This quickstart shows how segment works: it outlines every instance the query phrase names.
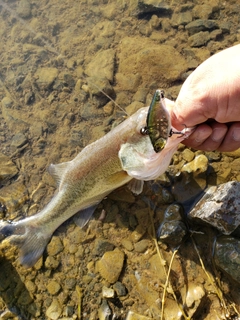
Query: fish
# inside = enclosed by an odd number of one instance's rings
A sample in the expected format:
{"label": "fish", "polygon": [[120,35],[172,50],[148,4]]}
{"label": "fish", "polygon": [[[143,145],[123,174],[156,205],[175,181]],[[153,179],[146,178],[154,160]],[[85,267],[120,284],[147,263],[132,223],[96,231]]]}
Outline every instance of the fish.
{"label": "fish", "polygon": [[[110,192],[126,184],[136,194],[141,193],[144,181],[155,179],[165,172],[180,142],[194,130],[190,128],[179,136],[173,135],[167,138],[163,149],[159,152],[155,151],[148,132],[147,121],[148,114],[156,110],[143,107],[110,131],[106,135],[85,147],[73,160],[57,164],[51,164],[48,170],[56,182],[57,190],[50,202],[40,211],[34,215],[15,221],[0,221],[0,241],[8,241],[19,248],[19,259],[21,264],[27,267],[31,267],[38,261],[56,229],[64,222],[72,216],[78,216],[77,223],[82,227],[88,222],[97,206]],[[164,113],[168,122],[168,133],[172,130],[168,114]],[[161,104],[155,104],[155,108],[162,108]]]}

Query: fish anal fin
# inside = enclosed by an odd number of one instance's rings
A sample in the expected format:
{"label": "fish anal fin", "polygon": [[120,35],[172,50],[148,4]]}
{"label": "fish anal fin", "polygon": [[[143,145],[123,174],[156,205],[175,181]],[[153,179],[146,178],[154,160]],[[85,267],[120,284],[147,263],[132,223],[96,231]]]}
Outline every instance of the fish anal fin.
{"label": "fish anal fin", "polygon": [[127,186],[134,194],[139,195],[143,190],[144,181],[142,180],[132,179],[128,184]]}
{"label": "fish anal fin", "polygon": [[94,212],[98,205],[98,203],[94,205],[82,210],[75,214],[73,219],[76,224],[80,227],[82,228],[88,223],[92,216]]}
{"label": "fish anal fin", "polygon": [[62,162],[64,163],[56,164],[50,164],[49,168],[48,166],[48,171],[50,174],[54,179],[57,185],[57,187],[59,186],[63,175],[67,168],[69,164],[69,162]]}

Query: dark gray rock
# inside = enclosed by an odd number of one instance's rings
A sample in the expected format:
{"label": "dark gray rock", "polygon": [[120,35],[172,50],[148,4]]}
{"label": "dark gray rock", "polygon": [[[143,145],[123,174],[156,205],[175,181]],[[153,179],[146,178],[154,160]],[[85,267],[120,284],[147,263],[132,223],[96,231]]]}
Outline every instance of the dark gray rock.
{"label": "dark gray rock", "polygon": [[134,15],[138,15],[139,16],[150,13],[157,13],[161,12],[163,13],[167,12],[171,12],[171,6],[166,2],[168,1],[150,0],[139,0],[138,3],[137,7],[134,13]]}
{"label": "dark gray rock", "polygon": [[190,46],[193,47],[200,47],[205,45],[210,39],[210,35],[208,31],[201,31],[189,37],[188,41]]}
{"label": "dark gray rock", "polygon": [[227,235],[231,234],[240,224],[240,201],[239,197],[240,191],[240,182],[233,181],[217,186],[213,186],[208,189],[203,196],[189,213],[188,215],[190,219],[199,222],[203,222],[211,225],[216,228],[224,234]]}
{"label": "dark gray rock", "polygon": [[198,33],[201,31],[210,31],[219,28],[218,25],[218,24],[215,20],[199,19],[198,19],[191,22],[185,26],[185,29],[188,31],[189,35],[194,35],[192,34]]}
{"label": "dark gray rock", "polygon": [[214,260],[217,267],[218,267],[229,275],[234,280],[240,283],[240,240],[237,239],[232,237],[227,237],[221,236],[223,237],[218,238],[216,242],[214,256]]}

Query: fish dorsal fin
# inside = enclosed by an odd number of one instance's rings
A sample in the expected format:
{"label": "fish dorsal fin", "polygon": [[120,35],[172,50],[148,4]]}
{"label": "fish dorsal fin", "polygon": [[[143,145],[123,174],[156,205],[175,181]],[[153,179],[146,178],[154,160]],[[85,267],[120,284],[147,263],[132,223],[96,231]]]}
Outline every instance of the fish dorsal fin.
{"label": "fish dorsal fin", "polygon": [[127,187],[128,185],[129,190],[133,192],[133,193],[137,195],[141,193],[143,189],[144,181],[142,180],[133,179],[128,183]]}
{"label": "fish dorsal fin", "polygon": [[63,175],[65,171],[69,164],[69,162],[62,162],[64,163],[56,164],[50,164],[49,168],[48,166],[48,171],[50,174],[54,179],[57,185],[57,187],[59,186]]}

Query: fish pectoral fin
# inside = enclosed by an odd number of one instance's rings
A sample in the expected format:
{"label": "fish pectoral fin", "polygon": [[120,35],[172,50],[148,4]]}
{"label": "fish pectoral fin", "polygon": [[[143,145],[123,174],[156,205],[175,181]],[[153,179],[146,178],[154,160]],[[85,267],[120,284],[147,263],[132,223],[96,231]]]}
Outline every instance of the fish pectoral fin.
{"label": "fish pectoral fin", "polygon": [[58,188],[58,185],[59,187],[63,174],[68,166],[69,164],[69,162],[62,162],[64,163],[56,164],[50,164],[49,168],[48,166],[48,171],[49,173],[54,179]]}
{"label": "fish pectoral fin", "polygon": [[88,223],[92,216],[94,212],[98,205],[98,204],[99,203],[95,204],[94,205],[84,209],[75,214],[73,219],[76,224],[80,227],[82,228]]}
{"label": "fish pectoral fin", "polygon": [[139,195],[143,190],[144,181],[142,180],[132,179],[128,184],[127,186],[129,190],[133,192],[134,194]]}

